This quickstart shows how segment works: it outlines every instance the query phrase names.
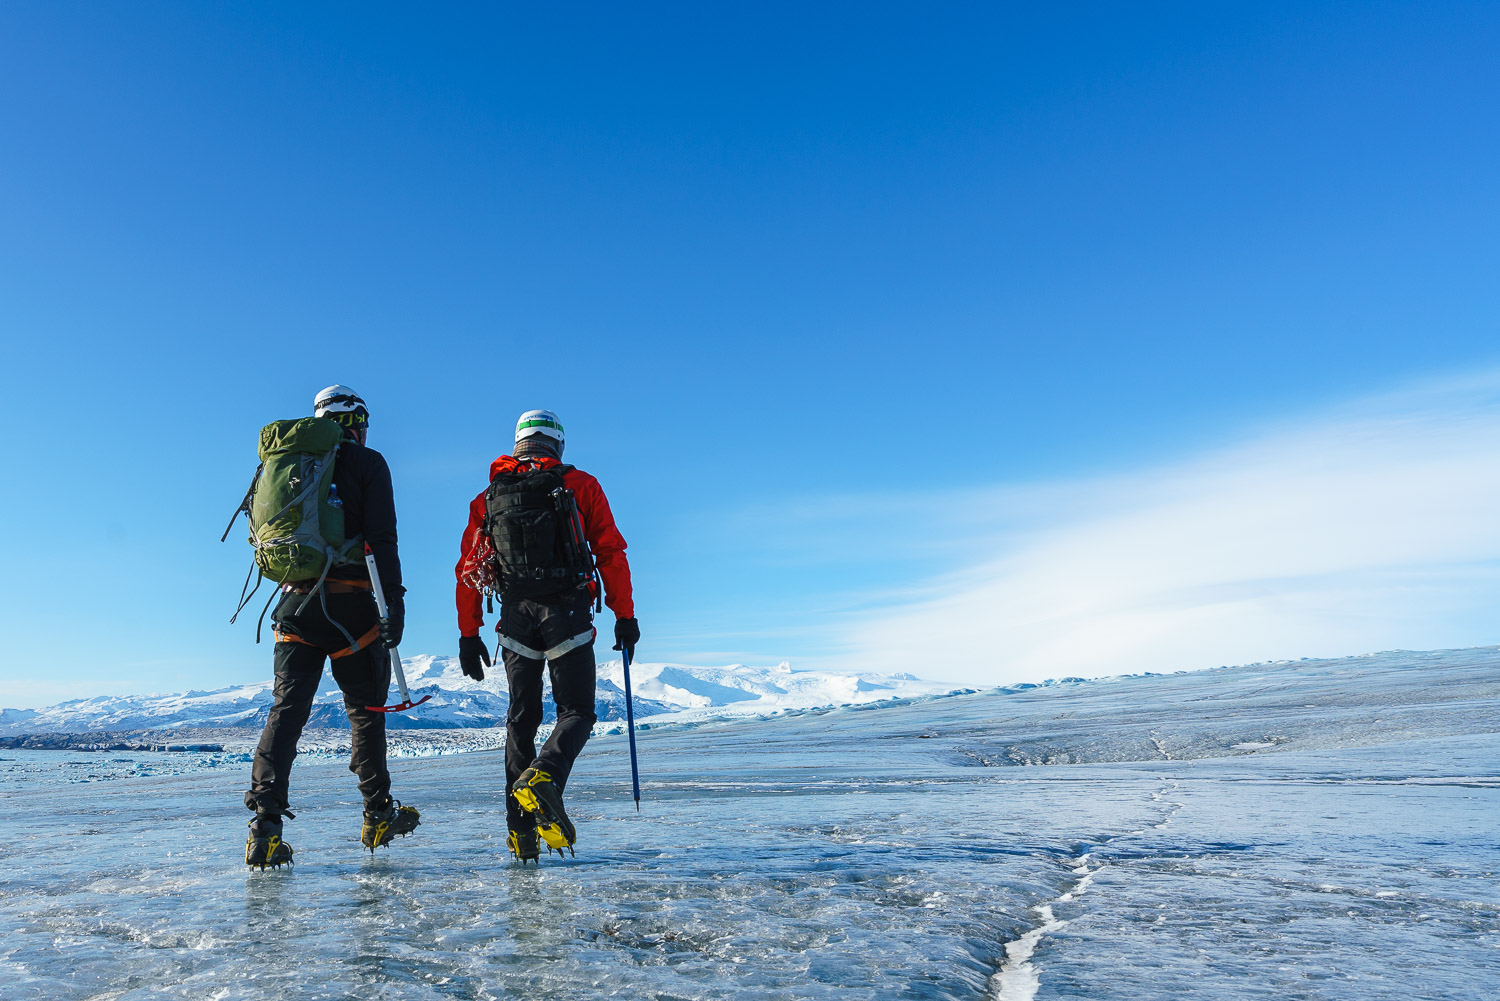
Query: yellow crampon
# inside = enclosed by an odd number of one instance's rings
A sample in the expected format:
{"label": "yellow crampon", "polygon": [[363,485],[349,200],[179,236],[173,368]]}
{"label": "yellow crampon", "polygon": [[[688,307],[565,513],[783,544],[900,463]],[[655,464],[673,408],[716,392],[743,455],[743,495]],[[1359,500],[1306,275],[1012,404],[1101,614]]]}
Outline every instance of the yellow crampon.
{"label": "yellow crampon", "polygon": [[[253,836],[246,843],[245,861],[247,865],[254,866],[263,871],[268,865],[277,869],[283,864],[293,864],[293,851],[290,845],[285,845],[279,835],[271,835],[261,846]],[[264,847],[264,855],[257,850]]]}
{"label": "yellow crampon", "polygon": [[524,834],[513,830],[508,833],[507,844],[514,858],[523,863],[529,861],[534,863],[538,861],[537,839],[535,831]]}
{"label": "yellow crampon", "polygon": [[524,783],[511,791],[522,810],[537,815],[537,832],[551,851],[557,851],[560,856],[565,849],[576,857],[572,843],[549,805],[539,798],[533,787],[541,783],[554,783],[550,773],[537,769],[528,769],[529,775]]}
{"label": "yellow crampon", "polygon": [[529,775],[524,786],[513,790],[513,794],[524,811],[544,817],[544,805],[539,799],[533,788],[537,783],[542,782],[553,783],[552,776],[548,772],[533,768],[528,770]]}
{"label": "yellow crampon", "polygon": [[361,843],[373,853],[375,848],[387,845],[399,834],[404,837],[413,831],[420,823],[420,813],[413,807],[401,806],[398,801],[391,801],[387,806],[373,815],[367,811],[364,815],[361,831]]}
{"label": "yellow crampon", "polygon": [[361,842],[368,847],[373,856],[376,847],[386,843],[386,835],[390,827],[389,821],[381,821],[374,824],[373,829],[367,820],[361,833]]}
{"label": "yellow crampon", "polygon": [[576,857],[576,854],[561,829],[557,824],[544,823],[539,821],[537,831],[548,846],[549,851],[556,850],[560,856],[564,848]]}
{"label": "yellow crampon", "polygon": [[[524,811],[531,813],[540,813],[541,805],[535,793],[527,787],[515,790],[513,794]],[[545,773],[538,773],[545,776]]]}

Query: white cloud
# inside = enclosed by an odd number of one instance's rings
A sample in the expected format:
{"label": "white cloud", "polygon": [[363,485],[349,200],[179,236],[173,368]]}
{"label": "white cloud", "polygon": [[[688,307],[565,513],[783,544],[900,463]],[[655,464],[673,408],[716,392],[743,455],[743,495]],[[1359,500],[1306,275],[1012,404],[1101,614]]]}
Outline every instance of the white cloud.
{"label": "white cloud", "polygon": [[[1500,376],[1428,385],[1266,432],[1255,440],[1169,467],[1108,479],[1000,490],[987,502],[997,515],[964,566],[849,622],[841,659],[849,666],[989,684],[1063,676],[1188,669],[1277,658],[1338,655],[1398,647],[1427,648],[1500,642]],[[1005,513],[1035,509],[1038,496],[1061,513],[1016,537]]]}

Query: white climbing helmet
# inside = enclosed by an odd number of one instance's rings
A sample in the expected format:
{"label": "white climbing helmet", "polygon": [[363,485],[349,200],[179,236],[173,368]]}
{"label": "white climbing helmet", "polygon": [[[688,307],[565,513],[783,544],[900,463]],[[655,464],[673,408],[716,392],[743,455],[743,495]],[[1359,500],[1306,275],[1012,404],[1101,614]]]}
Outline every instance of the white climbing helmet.
{"label": "white climbing helmet", "polygon": [[336,384],[327,387],[316,394],[314,404],[315,416],[324,417],[334,413],[343,413],[363,411],[368,417],[368,410],[364,400],[352,389],[346,386]]}
{"label": "white climbing helmet", "polygon": [[515,441],[518,445],[523,439],[539,434],[555,439],[560,453],[564,444],[564,430],[557,415],[549,410],[538,409],[524,412],[518,420],[515,433]]}

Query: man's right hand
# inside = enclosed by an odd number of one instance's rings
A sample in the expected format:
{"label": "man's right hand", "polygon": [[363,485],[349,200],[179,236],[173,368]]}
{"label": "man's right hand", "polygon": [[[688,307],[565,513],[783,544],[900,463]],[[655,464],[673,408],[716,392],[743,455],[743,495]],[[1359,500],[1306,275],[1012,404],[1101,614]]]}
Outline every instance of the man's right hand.
{"label": "man's right hand", "polygon": [[473,680],[480,681],[484,678],[484,667],[491,666],[491,659],[485,643],[480,636],[461,636],[459,655],[462,673]]}

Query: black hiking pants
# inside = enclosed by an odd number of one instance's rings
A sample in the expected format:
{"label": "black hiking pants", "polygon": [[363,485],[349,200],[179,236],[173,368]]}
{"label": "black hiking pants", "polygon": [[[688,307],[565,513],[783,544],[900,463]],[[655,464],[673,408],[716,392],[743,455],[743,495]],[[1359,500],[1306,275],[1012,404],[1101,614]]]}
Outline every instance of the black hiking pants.
{"label": "black hiking pants", "polygon": [[[510,829],[523,831],[535,827],[535,816],[522,812],[508,790],[529,766],[548,772],[560,791],[565,786],[575,760],[588,739],[595,721],[595,656],[591,640],[546,662],[556,709],[556,726],[538,754],[534,739],[543,718],[543,660],[528,657],[507,648],[502,651],[510,692],[505,759],[507,820]],[[591,596],[582,591],[562,596],[534,599],[507,599],[502,602],[499,630],[513,642],[543,652],[592,629]]]}
{"label": "black hiking pants", "polygon": [[[289,773],[322,676],[324,661],[350,647],[349,640],[328,618],[336,620],[353,637],[366,643],[354,652],[332,657],[332,675],[343,693],[352,732],[350,770],[355,773],[367,809],[383,807],[389,797],[390,778],[386,761],[385,716],[365,707],[385,705],[392,675],[388,651],[378,638],[370,637],[379,617],[372,594],[367,591],[325,593],[327,613],[317,594],[298,612],[307,596],[294,592],[283,595],[273,616],[279,638],[274,647],[274,700],[253,760],[250,789],[245,794],[246,807],[261,814],[278,814],[288,807]],[[281,638],[294,635],[304,642]]]}

